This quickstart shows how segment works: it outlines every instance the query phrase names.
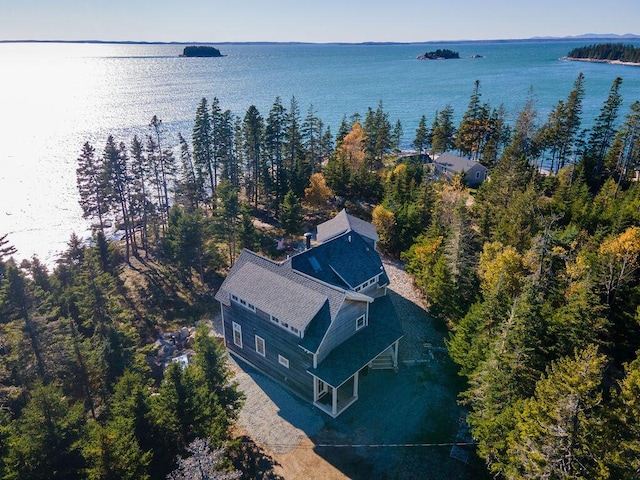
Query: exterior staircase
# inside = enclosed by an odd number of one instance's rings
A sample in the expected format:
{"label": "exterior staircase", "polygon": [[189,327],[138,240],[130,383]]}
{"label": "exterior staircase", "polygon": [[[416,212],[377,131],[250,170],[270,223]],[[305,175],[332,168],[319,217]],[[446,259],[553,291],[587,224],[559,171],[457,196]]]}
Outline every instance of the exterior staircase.
{"label": "exterior staircase", "polygon": [[369,365],[369,369],[395,369],[392,355],[387,351],[386,351],[371,361]]}

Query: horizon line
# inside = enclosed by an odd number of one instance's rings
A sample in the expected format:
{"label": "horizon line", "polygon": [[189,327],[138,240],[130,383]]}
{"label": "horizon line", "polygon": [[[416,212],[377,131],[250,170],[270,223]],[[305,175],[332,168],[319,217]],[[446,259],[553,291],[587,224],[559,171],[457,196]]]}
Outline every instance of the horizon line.
{"label": "horizon line", "polygon": [[482,42],[486,43],[494,42],[550,41],[600,39],[640,40],[640,34],[603,34],[587,33],[587,34],[563,36],[537,36],[525,38],[468,39],[444,40],[404,41],[363,41],[359,42],[337,41],[318,42],[310,41],[262,41],[258,40],[252,41],[162,41],[134,40],[110,40],[88,39],[69,40],[53,39],[1,39],[0,43],[77,43],[100,44],[137,44],[160,45],[279,45],[363,45],[417,45],[421,44]]}

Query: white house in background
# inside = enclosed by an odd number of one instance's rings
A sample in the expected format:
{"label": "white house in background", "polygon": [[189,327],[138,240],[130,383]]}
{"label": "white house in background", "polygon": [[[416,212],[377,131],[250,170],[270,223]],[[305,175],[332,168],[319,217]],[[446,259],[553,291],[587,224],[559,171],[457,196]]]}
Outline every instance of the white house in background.
{"label": "white house in background", "polygon": [[433,162],[434,166],[434,171],[436,179],[443,178],[450,180],[456,174],[460,175],[464,173],[464,180],[465,184],[471,187],[477,187],[487,179],[488,170],[485,166],[476,161],[446,152],[435,158]]}

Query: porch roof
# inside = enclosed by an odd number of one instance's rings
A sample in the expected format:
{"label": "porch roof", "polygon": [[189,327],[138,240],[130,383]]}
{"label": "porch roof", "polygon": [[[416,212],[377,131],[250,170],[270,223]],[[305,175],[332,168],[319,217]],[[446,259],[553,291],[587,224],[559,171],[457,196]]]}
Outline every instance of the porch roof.
{"label": "porch roof", "polygon": [[308,372],[333,387],[338,387],[403,336],[397,314],[389,296],[384,296],[377,299],[370,305],[369,316],[369,325],[363,328],[337,347],[320,363],[316,369],[310,368]]}

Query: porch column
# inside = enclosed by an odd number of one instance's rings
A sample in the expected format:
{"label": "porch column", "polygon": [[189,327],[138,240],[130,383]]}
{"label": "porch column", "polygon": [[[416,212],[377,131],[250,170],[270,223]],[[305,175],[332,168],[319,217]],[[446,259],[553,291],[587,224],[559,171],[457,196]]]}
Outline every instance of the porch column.
{"label": "porch column", "polygon": [[314,376],[313,379],[314,379],[313,384],[313,396],[314,402],[317,402],[318,400],[318,381],[317,377]]}
{"label": "porch column", "polygon": [[357,371],[354,376],[353,395],[354,398],[358,398],[359,377],[359,371]]}
{"label": "porch column", "polygon": [[337,415],[337,411],[338,407],[337,403],[338,399],[337,388],[332,386],[331,385],[332,391],[332,416],[335,418]]}
{"label": "porch column", "polygon": [[399,344],[399,340],[397,340],[394,344],[392,354],[394,368],[397,368],[398,362],[398,356]]}

